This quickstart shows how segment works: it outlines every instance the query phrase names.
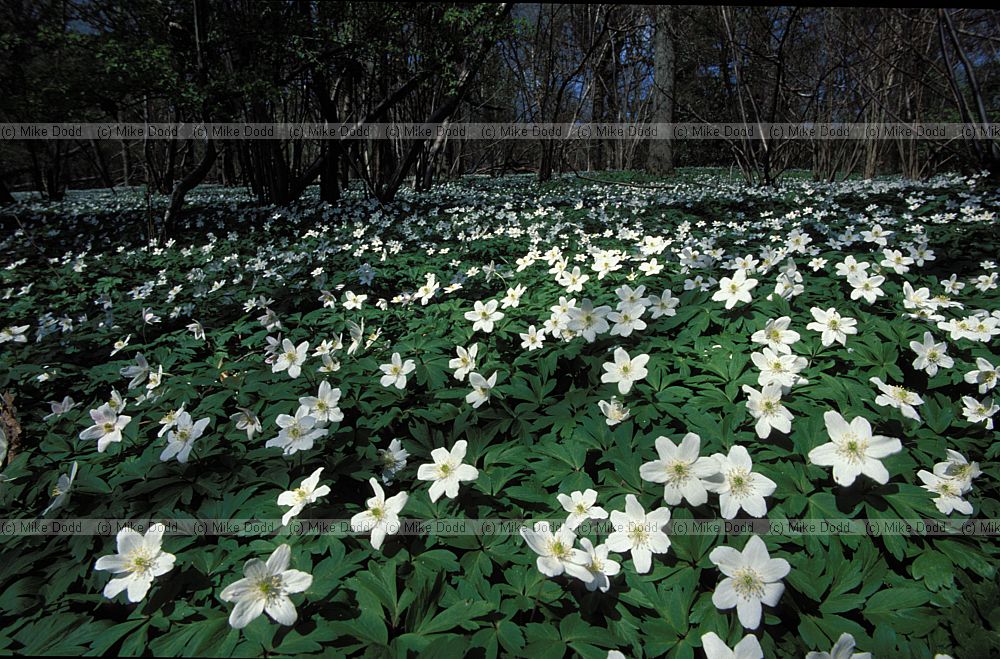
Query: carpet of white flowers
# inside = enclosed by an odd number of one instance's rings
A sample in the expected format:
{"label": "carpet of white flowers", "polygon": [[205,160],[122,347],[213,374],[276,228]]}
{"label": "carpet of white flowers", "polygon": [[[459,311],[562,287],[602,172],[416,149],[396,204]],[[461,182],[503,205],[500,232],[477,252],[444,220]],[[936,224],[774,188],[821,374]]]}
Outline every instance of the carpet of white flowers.
{"label": "carpet of white flowers", "polygon": [[[188,213],[166,240],[147,238],[164,199],[148,207],[141,191],[73,192],[60,204],[24,200],[0,216],[0,369],[3,519],[134,519],[118,532],[0,535],[0,652],[147,655],[277,656],[318,653],[406,656],[769,656],[984,657],[1000,653],[996,534],[751,533],[740,524],[714,534],[673,531],[691,520],[928,520],[1000,517],[994,421],[998,420],[1000,191],[980,177],[816,183],[792,179],[777,189],[749,189],[707,171],[672,182],[604,183],[568,178],[542,186],[527,177],[470,178],[382,206],[354,189],[337,207],[307,199],[290,208],[256,208],[243,192],[207,186],[191,194]],[[172,533],[171,522],[207,520],[279,520],[276,534],[245,524],[232,533]],[[430,533],[402,521],[477,520],[479,533]],[[306,522],[347,519],[356,533],[301,533]],[[529,520],[501,533],[499,520]]]}

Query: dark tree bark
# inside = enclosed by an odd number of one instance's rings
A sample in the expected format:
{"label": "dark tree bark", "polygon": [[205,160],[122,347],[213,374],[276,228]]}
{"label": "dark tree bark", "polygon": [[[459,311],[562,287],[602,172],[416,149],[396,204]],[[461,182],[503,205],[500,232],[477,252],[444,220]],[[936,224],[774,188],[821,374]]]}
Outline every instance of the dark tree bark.
{"label": "dark tree bark", "polygon": [[12,194],[8,188],[2,176],[0,176],[0,205],[6,205],[14,203],[16,201]]}
{"label": "dark tree bark", "polygon": [[164,226],[168,231],[172,226],[183,205],[186,194],[205,179],[215,161],[217,154],[215,142],[208,139],[204,156],[197,166],[179,181],[175,185],[171,194],[169,205],[164,217]]}
{"label": "dark tree bark", "polygon": [[[667,5],[658,5],[655,10],[654,63],[654,106],[652,120],[657,123],[670,123],[673,119],[675,68],[675,41],[671,30],[672,16],[671,7]],[[671,175],[674,169],[672,144],[670,139],[659,139],[650,140],[647,168],[650,173],[663,176]]]}

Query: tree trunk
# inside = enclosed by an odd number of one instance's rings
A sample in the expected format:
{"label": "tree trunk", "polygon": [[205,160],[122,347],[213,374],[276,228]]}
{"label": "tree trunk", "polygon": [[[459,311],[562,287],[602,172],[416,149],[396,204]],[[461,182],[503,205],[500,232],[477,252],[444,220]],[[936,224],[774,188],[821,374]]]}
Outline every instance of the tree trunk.
{"label": "tree trunk", "polygon": [[[672,13],[668,5],[658,5],[655,10],[654,59],[654,80],[652,121],[658,123],[670,123],[673,119],[675,64],[675,48],[674,37],[671,31]],[[647,169],[652,174],[664,176],[673,174],[673,152],[671,139],[650,139]]]}
{"label": "tree trunk", "polygon": [[214,141],[208,140],[205,153],[200,163],[175,185],[171,194],[170,202],[164,217],[164,228],[169,229],[183,205],[186,194],[197,185],[203,181],[209,172],[216,158],[217,153]]}
{"label": "tree trunk", "polygon": [[14,203],[16,201],[9,189],[7,187],[2,177],[0,177],[0,205],[5,205]]}
{"label": "tree trunk", "polygon": [[233,145],[230,141],[224,144],[222,152],[223,159],[222,166],[222,182],[225,187],[233,186],[237,184],[237,179],[235,169],[233,153]]}
{"label": "tree trunk", "polygon": [[323,165],[323,170],[320,176],[320,199],[325,202],[333,204],[339,200],[340,196],[339,166],[340,158],[340,146],[335,143],[324,143],[323,149],[327,150]]}

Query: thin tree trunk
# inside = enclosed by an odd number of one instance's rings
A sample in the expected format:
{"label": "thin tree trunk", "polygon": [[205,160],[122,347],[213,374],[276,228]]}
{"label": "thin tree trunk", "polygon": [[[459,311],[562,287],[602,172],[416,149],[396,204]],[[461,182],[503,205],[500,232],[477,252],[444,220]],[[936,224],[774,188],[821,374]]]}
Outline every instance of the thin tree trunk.
{"label": "thin tree trunk", "polygon": [[175,185],[171,194],[169,205],[164,217],[164,229],[171,228],[183,205],[186,194],[205,179],[215,161],[217,153],[214,140],[208,140],[204,156],[198,165],[179,181]]}
{"label": "thin tree trunk", "polygon": [[[654,93],[655,103],[652,115],[654,123],[671,123],[673,118],[675,63],[675,42],[671,31],[672,11],[668,5],[658,5],[655,10],[656,20],[654,42]],[[672,175],[674,167],[672,143],[670,139],[665,139],[661,138],[650,141],[647,168],[650,173],[663,176]]]}

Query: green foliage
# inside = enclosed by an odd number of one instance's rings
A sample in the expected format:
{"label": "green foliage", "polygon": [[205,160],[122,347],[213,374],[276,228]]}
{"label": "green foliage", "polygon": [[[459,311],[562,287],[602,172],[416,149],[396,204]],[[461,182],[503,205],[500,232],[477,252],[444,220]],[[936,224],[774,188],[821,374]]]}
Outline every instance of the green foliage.
{"label": "green foliage", "polygon": [[[6,518],[40,516],[59,477],[75,461],[80,467],[69,498],[51,518],[275,520],[285,511],[275,500],[320,466],[332,493],[304,509],[299,519],[347,519],[364,509],[369,478],[382,476],[379,451],[398,438],[411,457],[386,492],[409,491],[404,519],[563,519],[555,495],[593,487],[607,510],[620,510],[630,493],[648,510],[662,505],[662,486],[641,480],[639,466],[656,458],[654,439],[699,433],[704,456],[745,445],[757,470],[779,485],[767,502],[769,519],[943,519],[915,473],[943,460],[946,447],[980,462],[984,472],[968,497],[981,517],[997,516],[995,434],[962,415],[961,395],[983,397],[961,379],[979,356],[997,362],[988,343],[946,340],[934,325],[905,315],[902,282],[939,292],[938,277],[981,275],[978,266],[931,261],[902,275],[887,274],[886,295],[874,304],[850,299],[850,288],[832,269],[848,254],[866,256],[866,245],[830,249],[825,242],[868,214],[884,221],[911,213],[895,230],[920,221],[932,248],[966,236],[965,223],[934,220],[947,202],[963,203],[985,215],[997,207],[995,195],[950,178],[930,184],[816,186],[802,181],[777,192],[748,195],[717,181],[712,194],[685,183],[649,194],[564,180],[545,193],[518,177],[409,197],[379,211],[353,192],[337,210],[309,202],[262,217],[236,205],[235,194],[207,188],[192,195],[201,207],[170,244],[143,244],[118,227],[93,220],[106,198],[80,199],[27,209],[44,260],[23,233],[3,242],[0,327],[30,325],[27,342],[2,344],[0,390],[13,392],[23,435],[4,468],[0,496]],[[617,648],[629,656],[700,657],[702,635],[713,631],[731,645],[744,635],[732,611],[717,610],[710,597],[721,575],[708,556],[717,545],[743,546],[746,533],[678,534],[648,574],[638,575],[627,555],[608,593],[592,592],[568,577],[546,578],[536,569],[536,557],[517,533],[391,535],[377,551],[366,536],[296,534],[292,526],[267,535],[245,527],[230,535],[165,535],[163,547],[178,559],[139,605],[102,597],[108,574],[93,570],[94,560],[115,550],[110,536],[3,536],[0,569],[0,651],[27,653],[234,656],[334,655],[600,657]],[[988,536],[789,534],[766,536],[770,551],[792,565],[779,606],[766,609],[759,636],[767,657],[829,649],[844,631],[877,656],[986,656],[998,652],[996,546]],[[728,276],[715,265],[685,272],[667,250],[665,271],[643,276],[631,261],[602,279],[572,256],[597,246],[633,254],[644,235],[682,236],[675,245],[754,255],[794,228],[806,229],[828,263],[814,270],[796,254],[804,292],[788,301],[772,295],[775,270],[761,276],[751,304],[726,311],[705,292],[684,284],[695,276]],[[574,297],[614,307],[621,284],[674,291],[680,306],[628,337],[546,341],[538,351],[524,351],[519,334],[542,325],[564,292],[541,259],[518,273],[517,258],[556,247],[592,277]],[[758,386],[750,335],[783,314],[802,336],[794,351],[810,361],[786,401],[794,417],[791,433],[758,438],[741,386]],[[292,546],[292,567],[314,575],[308,591],[292,596],[300,619],[290,628],[260,617],[241,632],[230,629],[220,590],[242,576],[246,560],[265,557],[281,542]],[[902,439],[904,451],[885,460],[891,482],[840,487],[805,455],[828,439],[822,415],[829,410],[869,419],[876,432]],[[341,389],[343,417],[313,449],[287,457],[263,444],[277,434],[276,418],[295,409],[324,380]],[[431,502],[415,468],[462,438],[480,477],[463,485],[457,498]],[[597,405],[618,392],[599,377],[618,346],[651,356],[648,375],[621,398],[631,413],[621,424],[609,425]],[[159,420],[182,405],[196,419],[212,419],[187,464],[160,460]],[[125,437],[102,453],[78,436],[114,388],[127,397]],[[471,387],[452,376],[455,347],[479,344],[476,373],[499,375],[488,402],[474,409],[464,400]],[[956,365],[931,378],[913,368],[910,343],[927,329],[947,343]],[[474,332],[464,315],[476,301],[500,298],[517,283],[528,290],[490,333]],[[846,346],[823,346],[809,324],[813,305],[859,320]],[[874,376],[922,393],[921,424],[875,402]],[[266,337],[279,335],[311,349],[296,379],[265,362]],[[394,351],[417,364],[403,391],[379,385],[380,368]],[[165,376],[153,394],[119,374],[140,353]],[[997,308],[997,291],[967,287],[960,296],[966,311]],[[316,346],[340,335],[345,347],[330,354],[340,369],[320,374]],[[264,426],[251,440],[229,420],[239,407],[251,410]],[[425,305],[396,297],[419,289],[431,272],[444,287]],[[674,521],[719,517],[714,496],[705,507],[674,506]],[[268,331],[243,304],[262,297],[282,324]],[[351,325],[364,319],[364,345],[347,355]],[[346,290],[369,295],[359,312],[343,308]],[[64,414],[43,418],[67,394],[80,404]],[[358,282],[364,262],[377,272],[369,285]],[[185,327],[195,319],[206,329],[203,341]],[[319,302],[323,290],[336,293],[333,309]],[[596,544],[607,537],[596,526],[586,533]],[[114,342],[128,335],[129,343],[112,357]],[[163,320],[143,324],[147,307]],[[907,210],[917,195],[926,211]]]}

